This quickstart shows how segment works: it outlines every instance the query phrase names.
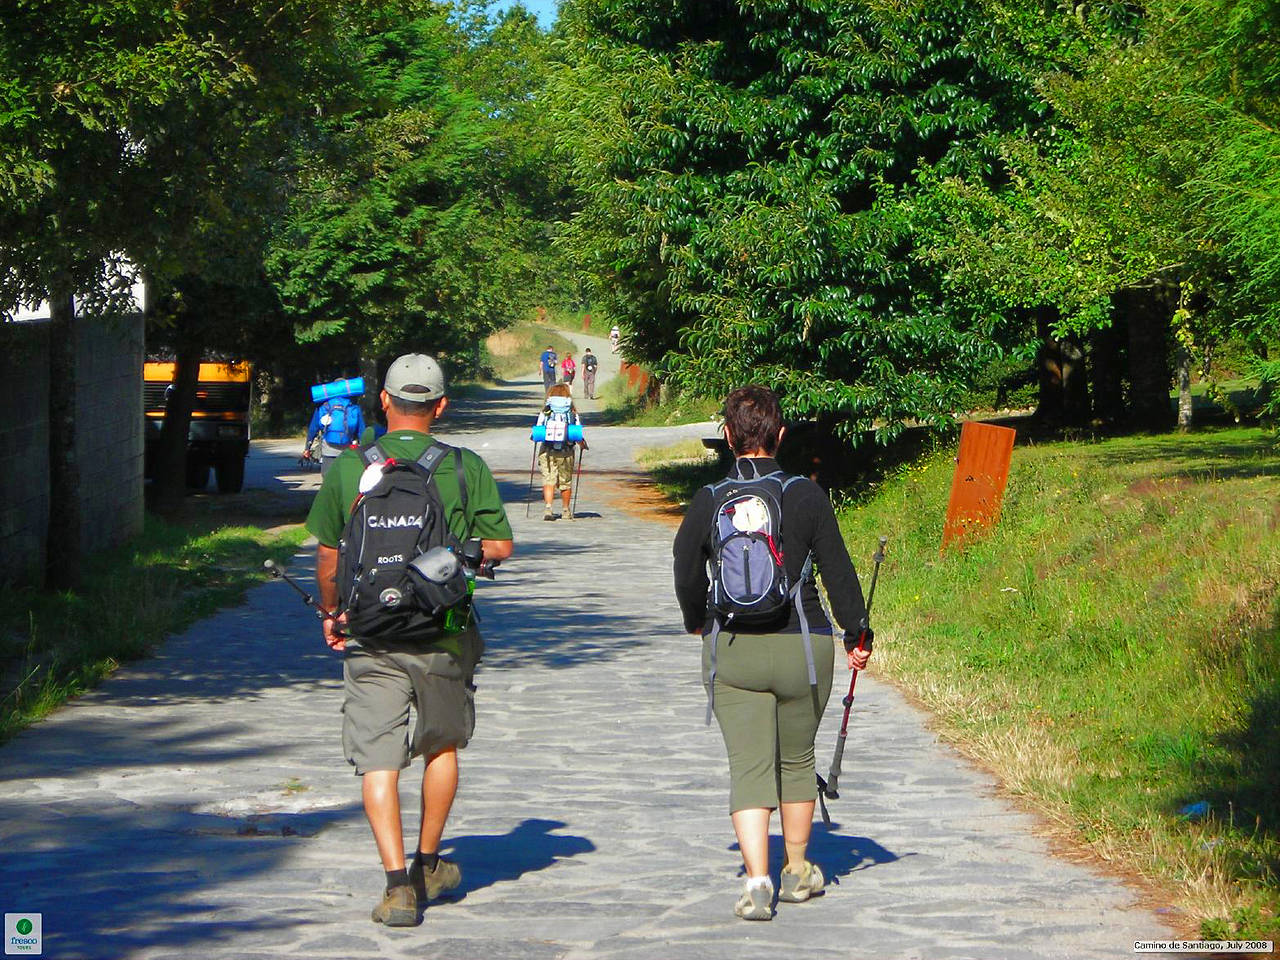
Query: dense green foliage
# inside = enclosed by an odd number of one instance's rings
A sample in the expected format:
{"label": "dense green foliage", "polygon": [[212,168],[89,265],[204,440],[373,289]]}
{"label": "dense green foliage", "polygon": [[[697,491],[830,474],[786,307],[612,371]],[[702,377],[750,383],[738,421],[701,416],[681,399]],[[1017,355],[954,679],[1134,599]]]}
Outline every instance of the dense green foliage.
{"label": "dense green foliage", "polygon": [[[553,87],[563,155],[573,170],[583,206],[562,240],[627,331],[630,354],[660,365],[678,386],[713,394],[749,378],[779,386],[790,414],[836,421],[845,434],[875,426],[889,436],[907,419],[943,424],[961,407],[965,387],[1013,364],[1028,367],[1039,348],[1115,325],[1131,340],[1114,358],[1151,367],[1093,371],[1163,415],[1172,360],[1186,367],[1230,336],[1260,345],[1275,339],[1276,25],[1273,4],[1248,0],[1050,7],[1017,0],[887,3],[576,0],[564,9],[567,65]],[[1068,373],[1059,361],[1040,382],[1061,389]]]}
{"label": "dense green foliage", "polygon": [[1000,135],[1039,128],[1047,109],[1033,87],[1039,57],[996,17],[993,5],[970,2],[847,5],[837,2],[640,4],[623,0],[583,0],[570,8],[568,31],[576,55],[558,90],[558,107],[569,123],[562,138],[582,185],[584,206],[567,241],[597,270],[612,311],[630,328],[632,351],[664,363],[677,383],[715,393],[751,377],[779,386],[791,413],[837,419],[848,432],[878,425],[889,434],[908,418],[943,423],[955,409],[968,374],[996,351],[1000,318],[948,299],[941,270],[917,253],[929,239],[912,216],[922,177],[954,175],[987,183],[1001,177],[992,145]]}
{"label": "dense green foliage", "polygon": [[535,281],[546,193],[538,176],[537,148],[526,148],[527,135],[511,73],[529,64],[513,60],[512,48],[536,55],[542,38],[530,16],[517,10],[495,25],[475,15],[463,24],[435,4],[398,5],[381,10],[356,42],[351,108],[325,121],[298,153],[297,189],[287,223],[275,241],[269,265],[301,341],[340,336],[348,355],[390,356],[411,346],[469,358],[477,340],[518,316]]}

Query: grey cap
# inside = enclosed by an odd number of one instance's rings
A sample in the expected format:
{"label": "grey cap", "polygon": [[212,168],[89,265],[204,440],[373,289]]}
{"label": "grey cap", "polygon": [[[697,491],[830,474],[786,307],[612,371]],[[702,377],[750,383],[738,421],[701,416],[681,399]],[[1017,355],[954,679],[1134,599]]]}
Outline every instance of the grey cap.
{"label": "grey cap", "polygon": [[389,395],[413,402],[428,402],[436,400],[445,395],[445,379],[442,371],[435,359],[425,354],[407,354],[399,357],[389,367],[384,382],[384,389]]}

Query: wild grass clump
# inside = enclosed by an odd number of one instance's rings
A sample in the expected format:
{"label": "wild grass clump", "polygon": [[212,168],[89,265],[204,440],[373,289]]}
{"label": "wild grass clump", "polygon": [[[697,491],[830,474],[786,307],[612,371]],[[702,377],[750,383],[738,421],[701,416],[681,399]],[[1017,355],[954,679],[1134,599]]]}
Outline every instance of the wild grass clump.
{"label": "wild grass clump", "polygon": [[210,522],[168,523],[149,515],[143,533],[129,544],[88,559],[82,572],[83,589],[72,592],[47,592],[30,588],[0,587],[0,742],[49,713],[66,700],[92,687],[124,661],[146,656],[168,635],[242,597],[246,589],[264,580],[263,561],[269,557],[281,562],[293,554],[306,534],[300,525],[268,532],[255,527],[211,527]]}
{"label": "wild grass clump", "polygon": [[881,532],[891,538],[876,603],[877,669],[912,692],[938,716],[941,730],[963,750],[996,772],[1007,786],[1099,853],[1177,892],[1178,906],[1211,938],[1280,934],[1280,535],[1280,465],[1268,437],[1257,429],[1236,429],[1182,436],[1143,437],[1016,448],[1001,520],[988,536],[942,556],[939,547],[954,465],[952,450],[903,468],[840,517],[851,552],[865,566]]}

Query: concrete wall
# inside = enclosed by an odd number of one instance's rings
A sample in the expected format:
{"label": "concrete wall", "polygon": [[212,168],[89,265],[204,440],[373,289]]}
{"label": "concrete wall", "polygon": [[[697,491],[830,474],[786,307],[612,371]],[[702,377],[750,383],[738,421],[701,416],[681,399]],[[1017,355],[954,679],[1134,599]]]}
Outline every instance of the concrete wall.
{"label": "concrete wall", "polygon": [[[81,473],[82,548],[89,554],[118,544],[141,530],[143,521],[143,414],[142,397],[143,325],[141,315],[109,325],[93,321],[76,322],[77,390],[76,394],[77,458]],[[0,445],[7,468],[0,472],[0,581],[40,582],[44,567],[49,504],[48,351],[49,325],[38,322],[0,323]]]}

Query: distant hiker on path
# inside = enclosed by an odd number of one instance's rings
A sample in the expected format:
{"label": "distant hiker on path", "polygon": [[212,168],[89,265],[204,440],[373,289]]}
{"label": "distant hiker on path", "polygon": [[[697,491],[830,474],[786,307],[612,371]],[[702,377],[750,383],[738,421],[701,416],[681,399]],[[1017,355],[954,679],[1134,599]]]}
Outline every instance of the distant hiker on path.
{"label": "distant hiker on path", "polygon": [[[833,684],[832,627],[822,609],[813,576],[814,564],[821,571],[833,613],[841,625],[859,625],[864,615],[863,594],[826,493],[810,479],[782,474],[774,457],[784,432],[778,398],[767,388],[752,385],[734,390],[725,401],[724,433],[737,459],[727,479],[701,489],[694,497],[674,541],[675,588],[686,631],[703,637],[703,680],[726,745],[730,771],[730,814],[746,870],[744,889],[733,910],[746,920],[771,920],[774,889],[767,860],[771,812],[779,807],[787,860],[780,876],[779,902],[801,902],[823,891],[825,877],[806,857],[817,793],[813,742]],[[847,654],[850,668],[863,669],[871,653],[869,648]]]}
{"label": "distant hiker on path", "polygon": [[612,352],[616,353],[618,351],[620,339],[620,329],[616,324],[612,326],[609,336]]}
{"label": "distant hiker on path", "polygon": [[584,450],[589,449],[582,433],[580,419],[571,399],[569,387],[563,383],[551,387],[545,406],[538,417],[534,429],[535,440],[541,436],[538,459],[542,475],[544,507],[544,521],[557,519],[553,511],[555,495],[559,491],[563,502],[562,516],[567,520],[575,520],[571,505],[575,452],[578,445]]}
{"label": "distant hiker on path", "polygon": [[549,345],[540,356],[541,369],[545,392],[549,392],[552,386],[556,384],[557,368],[557,355],[553,347]]}
{"label": "distant hiker on path", "polygon": [[566,354],[560,365],[562,373],[562,382],[570,388],[570,394],[572,391],[572,385],[574,381],[576,372],[576,364],[570,352],[566,352]]}
{"label": "distant hiker on path", "polygon": [[327,399],[317,404],[309,424],[304,444],[303,459],[310,459],[311,446],[318,434],[321,438],[321,467],[322,477],[327,476],[331,466],[345,448],[356,442],[365,428],[362,412],[355,396],[341,396]]}
{"label": "distant hiker on path", "polygon": [[581,363],[584,374],[583,386],[584,390],[584,396],[588,399],[595,399],[595,387],[598,364],[598,358],[588,346],[584,352]]}
{"label": "distant hiker on path", "polygon": [[[486,563],[509,558],[514,541],[495,480],[485,462],[470,450],[448,447],[429,435],[448,407],[443,373],[432,357],[414,353],[399,357],[388,370],[380,397],[389,430],[376,444],[343,452],[324,481],[307,517],[306,528],[318,538],[316,570],[321,603],[328,611],[344,611],[323,621],[323,639],[332,649],[344,652],[343,751],[362,783],[363,803],[386,875],[385,892],[372,914],[373,921],[395,926],[416,925],[420,906],[459,885],[460,867],[438,856],[439,845],[458,785],[458,752],[472,737],[475,718],[471,681],[484,644],[470,611],[470,590],[455,558],[477,544]],[[421,824],[412,865],[406,868],[398,787],[399,774],[418,754],[426,758],[421,791]],[[418,595],[438,596],[432,590],[451,592],[442,615]],[[451,568],[416,566],[418,560],[454,557]],[[429,535],[447,544],[419,554]],[[408,725],[411,705],[417,722],[411,732]],[[412,577],[405,569],[410,560],[416,561]],[[393,587],[377,576],[395,576]]]}

